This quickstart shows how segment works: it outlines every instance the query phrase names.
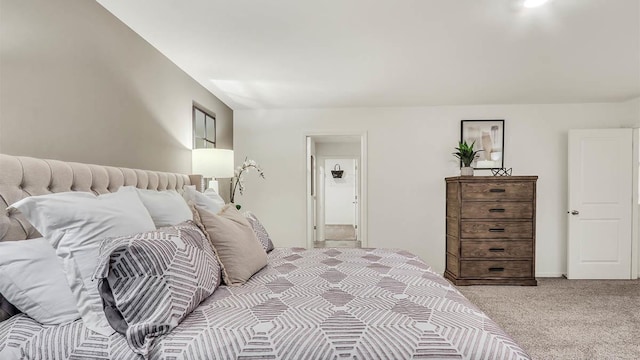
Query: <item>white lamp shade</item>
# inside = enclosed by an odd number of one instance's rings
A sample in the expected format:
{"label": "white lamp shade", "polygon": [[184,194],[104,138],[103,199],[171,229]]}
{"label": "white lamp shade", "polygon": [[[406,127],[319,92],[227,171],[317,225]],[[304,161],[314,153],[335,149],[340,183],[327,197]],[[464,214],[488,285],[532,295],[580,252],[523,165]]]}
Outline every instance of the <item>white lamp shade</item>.
{"label": "white lamp shade", "polygon": [[206,178],[232,178],[234,175],[234,155],[232,150],[220,149],[192,149],[192,173],[201,175]]}

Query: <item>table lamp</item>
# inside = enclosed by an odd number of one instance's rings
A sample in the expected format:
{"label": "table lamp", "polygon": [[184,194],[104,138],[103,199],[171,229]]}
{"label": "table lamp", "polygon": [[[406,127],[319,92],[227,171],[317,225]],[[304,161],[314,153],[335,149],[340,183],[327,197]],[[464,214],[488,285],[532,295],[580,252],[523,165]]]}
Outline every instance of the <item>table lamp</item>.
{"label": "table lamp", "polygon": [[219,193],[219,188],[217,179],[222,178],[232,178],[234,175],[234,157],[233,150],[210,148],[205,149],[192,149],[192,173],[202,175],[205,179],[210,179],[206,188],[212,189],[218,193]]}

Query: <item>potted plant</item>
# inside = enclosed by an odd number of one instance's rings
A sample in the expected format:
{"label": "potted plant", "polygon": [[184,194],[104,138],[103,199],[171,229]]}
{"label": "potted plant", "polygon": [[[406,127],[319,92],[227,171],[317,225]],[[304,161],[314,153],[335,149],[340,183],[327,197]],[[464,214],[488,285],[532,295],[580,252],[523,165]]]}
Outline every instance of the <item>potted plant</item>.
{"label": "potted plant", "polygon": [[454,156],[460,160],[463,165],[461,168],[461,176],[473,176],[473,169],[471,166],[472,162],[476,159],[478,153],[484,150],[478,150],[474,151],[475,140],[471,145],[467,145],[466,141],[459,142],[459,146],[455,148],[458,151],[453,153]]}

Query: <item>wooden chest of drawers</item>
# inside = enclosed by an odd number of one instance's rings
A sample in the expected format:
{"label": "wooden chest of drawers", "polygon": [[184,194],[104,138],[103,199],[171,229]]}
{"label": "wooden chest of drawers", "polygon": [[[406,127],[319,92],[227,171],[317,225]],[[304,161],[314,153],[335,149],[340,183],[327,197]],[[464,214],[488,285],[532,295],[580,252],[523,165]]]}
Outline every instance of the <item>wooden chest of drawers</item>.
{"label": "wooden chest of drawers", "polygon": [[505,177],[483,176],[446,177],[446,264],[445,277],[457,285],[500,285],[538,285],[535,276],[535,235],[536,189],[537,176],[517,176]]}

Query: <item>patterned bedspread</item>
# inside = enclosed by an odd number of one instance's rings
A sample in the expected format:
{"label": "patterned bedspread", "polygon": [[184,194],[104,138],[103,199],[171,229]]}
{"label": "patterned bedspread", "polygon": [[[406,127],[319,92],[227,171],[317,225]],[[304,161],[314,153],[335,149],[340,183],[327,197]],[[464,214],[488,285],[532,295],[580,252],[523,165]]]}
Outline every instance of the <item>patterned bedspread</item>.
{"label": "patterned bedspread", "polygon": [[[278,248],[269,254],[269,264],[244,285],[239,287],[220,287],[172,332],[156,340],[150,359],[336,359],[340,358],[361,359],[529,359],[528,355],[497,325],[467,300],[441,276],[436,274],[419,258],[409,252],[380,249],[320,249]],[[130,350],[123,336],[119,334],[106,337],[88,330],[80,320],[63,326],[42,326],[24,315],[18,315],[0,324],[0,359],[106,359],[125,360],[142,358]]]}

